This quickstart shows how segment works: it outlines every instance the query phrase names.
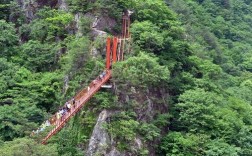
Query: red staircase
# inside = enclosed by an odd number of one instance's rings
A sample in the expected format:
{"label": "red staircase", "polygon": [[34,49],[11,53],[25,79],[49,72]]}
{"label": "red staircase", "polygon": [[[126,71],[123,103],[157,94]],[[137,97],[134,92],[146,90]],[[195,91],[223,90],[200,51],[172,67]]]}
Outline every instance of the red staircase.
{"label": "red staircase", "polygon": [[68,112],[65,113],[60,119],[56,119],[56,113],[53,118],[50,119],[50,123],[55,126],[47,135],[42,141],[42,144],[46,144],[47,140],[49,139],[63,128],[65,124],[69,121],[71,117],[75,115],[88,101],[101,87],[104,84],[111,78],[111,67],[114,62],[123,60],[124,47],[126,42],[130,36],[129,30],[130,22],[129,13],[128,11],[123,14],[122,23],[122,34],[120,38],[114,37],[112,38],[108,37],[107,39],[106,56],[106,66],[105,75],[101,76],[101,75],[96,78],[96,79],[92,81],[88,87],[82,90],[74,97],[75,103]]}

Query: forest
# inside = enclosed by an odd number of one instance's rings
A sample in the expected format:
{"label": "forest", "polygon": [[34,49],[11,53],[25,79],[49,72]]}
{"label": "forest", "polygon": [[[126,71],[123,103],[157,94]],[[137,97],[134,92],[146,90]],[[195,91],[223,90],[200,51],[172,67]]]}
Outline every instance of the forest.
{"label": "forest", "polygon": [[[0,155],[7,156],[84,156],[131,156],[247,156],[252,156],[252,0],[246,0],[71,0],[0,0]],[[59,133],[49,140],[46,145],[41,145],[41,139],[48,133],[48,129],[34,136],[29,135],[37,128],[80,90],[85,87],[105,69],[106,36],[119,36],[121,32],[122,18],[122,12],[128,9],[132,11],[130,29],[131,35],[124,61],[113,64],[111,83],[114,89],[101,89],[65,126]],[[96,28],[91,25],[99,18]],[[106,115],[104,121],[100,121],[101,117]]]}

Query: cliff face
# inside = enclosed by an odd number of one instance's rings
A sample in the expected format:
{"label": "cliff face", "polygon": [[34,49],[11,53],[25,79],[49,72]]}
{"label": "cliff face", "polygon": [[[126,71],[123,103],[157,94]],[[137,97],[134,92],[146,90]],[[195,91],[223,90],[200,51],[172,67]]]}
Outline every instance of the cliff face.
{"label": "cliff face", "polygon": [[17,4],[20,5],[21,8],[24,13],[27,23],[28,22],[32,21],[36,12],[36,11],[38,8],[39,7],[37,2],[33,1],[21,0],[17,0]]}
{"label": "cliff face", "polygon": [[66,4],[64,0],[60,1],[62,0],[57,1],[59,0],[15,0],[17,3],[21,8],[24,13],[27,22],[31,22],[35,17],[35,13],[36,13],[38,9],[43,7],[46,6],[53,8],[57,8],[58,7],[63,9],[63,8],[67,9],[67,8]]}
{"label": "cliff face", "polygon": [[66,0],[58,0],[58,8],[61,10],[67,11],[68,10],[68,6]]}
{"label": "cliff face", "polygon": [[104,124],[106,124],[108,120],[113,113],[113,112],[105,110],[103,110],[99,115],[99,116],[96,123],[91,136],[90,139],[86,153],[87,156],[100,155],[106,155],[108,150],[111,146],[112,142],[113,142],[109,136],[108,132],[103,128]]}

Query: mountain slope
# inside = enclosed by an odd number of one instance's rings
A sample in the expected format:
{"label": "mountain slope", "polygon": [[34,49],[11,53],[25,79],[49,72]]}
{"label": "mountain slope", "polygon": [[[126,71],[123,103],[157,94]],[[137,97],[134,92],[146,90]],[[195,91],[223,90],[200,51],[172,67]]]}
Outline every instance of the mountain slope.
{"label": "mountain slope", "polygon": [[[103,0],[31,1],[16,1],[6,0],[0,2],[1,13],[0,30],[0,119],[1,123],[0,130],[0,152],[9,155],[18,155],[44,152],[53,155],[204,155],[252,155],[251,117],[252,70],[251,33],[252,3],[247,0],[147,0],[131,0],[127,1],[119,0]],[[104,67],[105,49],[105,38],[106,34],[118,35],[121,30],[121,14],[126,8],[134,11],[131,17],[131,43],[125,47],[129,52],[125,56],[125,61],[116,63],[113,67],[113,73],[111,83],[115,87],[111,90],[103,90],[94,96],[84,109],[56,136],[45,146],[35,144],[32,139],[39,140],[44,136],[43,132],[33,138],[22,138],[27,136],[69,99],[80,89],[84,87],[101,72]],[[21,148],[22,143],[28,145]],[[31,148],[30,144],[36,145]],[[91,27],[96,24],[96,28]]]}

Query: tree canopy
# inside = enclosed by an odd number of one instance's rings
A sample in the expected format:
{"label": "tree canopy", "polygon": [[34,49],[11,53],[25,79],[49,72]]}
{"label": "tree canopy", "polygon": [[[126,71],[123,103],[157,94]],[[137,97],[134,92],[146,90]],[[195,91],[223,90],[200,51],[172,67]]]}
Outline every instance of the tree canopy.
{"label": "tree canopy", "polygon": [[[248,0],[111,0],[78,0],[56,1],[31,1],[1,0],[0,6],[0,155],[83,155],[86,151],[100,113],[104,111],[110,112],[100,128],[106,137],[108,144],[99,144],[101,150],[95,155],[107,155],[111,152],[118,152],[122,155],[148,155],[197,156],[203,155],[212,156],[248,156],[252,155],[252,55],[252,2]],[[42,133],[32,138],[28,138],[33,130],[37,129],[43,122],[50,117],[81,89],[89,84],[105,69],[106,37],[94,35],[97,28],[91,27],[94,20],[102,23],[101,29],[109,36],[120,36],[122,14],[128,9],[134,12],[131,16],[130,39],[125,41],[125,47],[124,60],[112,64],[112,77],[109,82],[113,89],[101,89],[69,123],[65,125],[64,129],[50,140],[48,145],[43,146],[36,142],[46,135]]]}

